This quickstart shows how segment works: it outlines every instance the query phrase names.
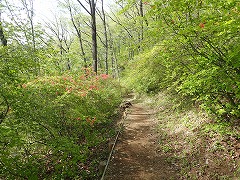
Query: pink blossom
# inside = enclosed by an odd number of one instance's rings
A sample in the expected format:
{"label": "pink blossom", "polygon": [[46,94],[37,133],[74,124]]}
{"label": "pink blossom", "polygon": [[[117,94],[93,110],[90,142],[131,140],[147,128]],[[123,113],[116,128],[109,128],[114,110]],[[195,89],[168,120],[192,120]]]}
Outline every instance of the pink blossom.
{"label": "pink blossom", "polygon": [[104,74],[99,75],[103,78],[101,79],[108,79],[109,77],[109,75],[105,74]]}
{"label": "pink blossom", "polygon": [[98,90],[98,87],[94,85],[91,85],[89,88],[89,90],[95,90],[93,89]]}

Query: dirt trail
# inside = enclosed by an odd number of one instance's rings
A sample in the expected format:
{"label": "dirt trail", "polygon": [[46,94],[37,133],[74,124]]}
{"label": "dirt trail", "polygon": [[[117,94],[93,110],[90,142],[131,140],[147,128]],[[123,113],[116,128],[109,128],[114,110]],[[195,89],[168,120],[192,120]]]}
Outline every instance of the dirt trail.
{"label": "dirt trail", "polygon": [[115,148],[107,173],[104,179],[107,180],[161,180],[178,179],[176,170],[166,161],[166,157],[157,152],[158,136],[155,130],[156,125],[157,121],[153,117],[154,112],[150,109],[143,103],[132,103],[133,105],[128,111],[127,117],[124,123],[124,129],[120,136]]}

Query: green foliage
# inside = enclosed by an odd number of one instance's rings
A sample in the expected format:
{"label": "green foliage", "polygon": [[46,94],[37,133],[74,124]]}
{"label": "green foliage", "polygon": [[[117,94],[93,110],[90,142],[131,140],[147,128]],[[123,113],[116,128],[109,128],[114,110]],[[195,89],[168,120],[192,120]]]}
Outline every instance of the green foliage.
{"label": "green foliage", "polygon": [[[1,136],[0,141],[0,179],[99,179],[98,164],[104,154],[103,149],[107,139],[114,133],[111,127],[114,114],[121,100],[121,87],[111,78],[105,74],[97,76],[88,69],[80,69],[83,65],[83,61],[79,51],[79,46],[76,37],[72,34],[69,25],[70,20],[66,19],[56,24],[51,23],[49,28],[56,37],[48,31],[43,30],[42,26],[36,24],[35,17],[26,16],[29,11],[20,3],[13,6],[10,2],[4,1],[4,13],[8,14],[10,18],[6,18],[7,21],[2,22],[4,34],[8,41],[7,47],[0,47],[0,132]],[[83,43],[86,47],[86,56],[90,65],[91,50],[87,41]],[[88,30],[83,34],[83,39],[89,39]],[[99,52],[99,58],[104,53]],[[102,52],[104,52],[104,45],[102,45]],[[101,61],[98,66],[103,66]],[[82,31],[89,29],[85,27]]]}
{"label": "green foliage", "polygon": [[176,167],[180,167],[179,178],[188,179],[222,179],[224,177],[228,179],[234,179],[239,177],[238,171],[239,167],[238,160],[238,154],[236,145],[239,141],[239,126],[234,126],[230,123],[224,122],[215,123],[205,112],[199,112],[199,110],[191,106],[190,107],[191,101],[185,99],[180,102],[185,104],[182,106],[176,106],[178,98],[173,96],[166,91],[164,91],[150,97],[146,100],[157,113],[158,119],[158,130],[159,134],[158,149],[161,153],[161,155],[166,157],[167,161],[171,163],[171,167],[176,163]]}
{"label": "green foliage", "polygon": [[[147,10],[146,19],[149,19],[148,29],[145,33],[148,41],[153,42],[148,45],[149,49],[147,49],[135,58],[135,60],[130,62],[130,67],[126,74],[134,89],[144,92],[156,92],[160,89],[167,88],[175,91],[182,95],[191,97],[195,100],[201,103],[204,109],[222,119],[227,120],[236,120],[240,118],[239,99],[240,94],[239,87],[240,76],[239,61],[239,25],[240,21],[239,10],[239,2],[235,0],[229,1],[178,1],[173,0],[168,2],[162,1],[156,1],[146,2],[145,5]],[[155,52],[153,56],[150,52]]]}
{"label": "green foliage", "polygon": [[18,86],[14,95],[8,97],[11,104],[11,111],[0,127],[2,137],[0,149],[1,153],[0,160],[0,166],[3,171],[0,171],[0,177],[13,179],[18,178],[29,178],[34,179],[55,178],[59,179],[74,178],[90,178],[96,171],[96,167],[88,163],[90,157],[95,156],[96,151],[106,139],[110,131],[107,127],[111,124],[112,120],[111,116],[115,113],[115,110],[121,100],[121,91],[118,85],[109,76],[104,74],[97,76],[93,75],[88,69],[84,69],[86,74],[67,74],[60,76],[40,77]]}
{"label": "green foliage", "polygon": [[[26,10],[9,5],[8,10],[12,18],[9,22],[2,22],[4,34],[8,41],[8,47],[0,47],[0,135],[0,179],[98,179],[96,170],[98,160],[97,152],[100,147],[110,135],[111,116],[115,113],[115,109],[121,100],[121,90],[118,84],[106,75],[95,76],[88,68],[80,72],[79,67],[83,67],[83,58],[79,51],[79,43],[74,35],[68,33],[72,31],[67,19],[62,22],[48,25],[51,30],[57,32],[54,37],[43,30],[41,26],[31,26],[29,19],[23,16],[15,18]],[[239,121],[240,113],[240,47],[239,43],[240,5],[237,0],[220,1],[172,0],[168,1],[158,0],[144,1],[142,13],[138,2],[130,0],[117,2],[124,6],[120,13],[111,17],[114,22],[109,23],[109,44],[112,72],[126,69],[123,73],[125,85],[138,92],[155,93],[164,89],[168,89],[186,99],[191,99],[199,103],[207,111],[216,115],[220,120],[217,126],[206,127],[206,133],[210,129],[233,135],[227,130],[225,121]],[[89,30],[82,20],[87,22],[89,18],[76,12],[76,20],[81,25],[87,60],[90,65],[91,50],[88,46]],[[103,69],[105,47],[104,43],[99,43],[99,67]],[[102,35],[98,32],[98,39],[102,42]],[[194,123],[185,118],[186,124]],[[166,152],[171,150],[167,147],[164,147]],[[98,29],[103,29],[101,24]],[[181,102],[182,106],[186,105]]]}
{"label": "green foliage", "polygon": [[[161,64],[159,63],[163,57],[164,56],[159,56],[161,50],[161,46],[157,46],[150,51],[140,54],[133,59],[135,60],[130,61],[129,66],[125,73],[126,75],[124,81],[124,85],[138,92],[141,92],[150,93],[159,91],[164,85],[160,82],[165,78],[166,70],[163,63]],[[160,67],[158,68],[155,67]]]}

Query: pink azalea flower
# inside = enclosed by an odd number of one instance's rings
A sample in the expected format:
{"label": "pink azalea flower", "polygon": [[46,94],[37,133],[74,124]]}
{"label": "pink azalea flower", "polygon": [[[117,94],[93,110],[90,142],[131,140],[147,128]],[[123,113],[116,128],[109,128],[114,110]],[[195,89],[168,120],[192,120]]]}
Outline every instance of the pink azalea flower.
{"label": "pink azalea flower", "polygon": [[104,74],[99,75],[103,78],[101,79],[108,79],[109,77],[109,75],[105,74]]}

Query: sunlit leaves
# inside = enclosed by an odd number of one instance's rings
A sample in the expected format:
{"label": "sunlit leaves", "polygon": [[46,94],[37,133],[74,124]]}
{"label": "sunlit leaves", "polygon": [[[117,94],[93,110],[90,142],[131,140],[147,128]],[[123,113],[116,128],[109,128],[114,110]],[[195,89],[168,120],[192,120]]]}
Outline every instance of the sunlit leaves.
{"label": "sunlit leaves", "polygon": [[[1,169],[6,169],[11,170],[11,174],[7,171],[0,171],[1,176],[13,179],[17,177],[28,177],[35,178],[36,176],[41,177],[64,178],[89,177],[96,172],[90,172],[90,165],[86,161],[92,151],[90,148],[97,146],[104,141],[108,129],[101,128],[111,123],[110,116],[114,114],[115,108],[120,102],[121,93],[118,86],[108,75],[104,74],[97,76],[89,69],[79,69],[83,73],[75,74],[68,73],[57,76],[51,76],[39,77],[29,81],[22,81],[16,88],[14,93],[8,96],[8,99],[11,103],[11,110],[4,122],[1,124],[0,129],[2,136],[0,147]],[[82,166],[87,167],[85,170]]]}
{"label": "sunlit leaves", "polygon": [[[239,65],[239,24],[240,20],[239,11],[239,2],[235,0],[229,1],[197,1],[193,0],[183,1],[172,0],[170,1],[154,1],[148,2],[156,7],[155,9],[148,9],[147,18],[150,19],[147,32],[148,36],[149,46],[153,49],[161,43],[164,46],[154,58],[146,51],[135,58],[135,63],[139,63],[135,70],[130,69],[129,74],[132,75],[130,79],[134,88],[139,89],[146,92],[146,89],[150,88],[149,83],[154,82],[155,91],[160,87],[164,87],[170,89],[174,89],[179,93],[189,96],[189,95],[203,103],[205,108],[218,115],[228,119],[239,117],[239,91],[237,87],[240,72]],[[152,62],[156,62],[155,66],[151,66]],[[143,62],[144,65],[140,66]]]}

